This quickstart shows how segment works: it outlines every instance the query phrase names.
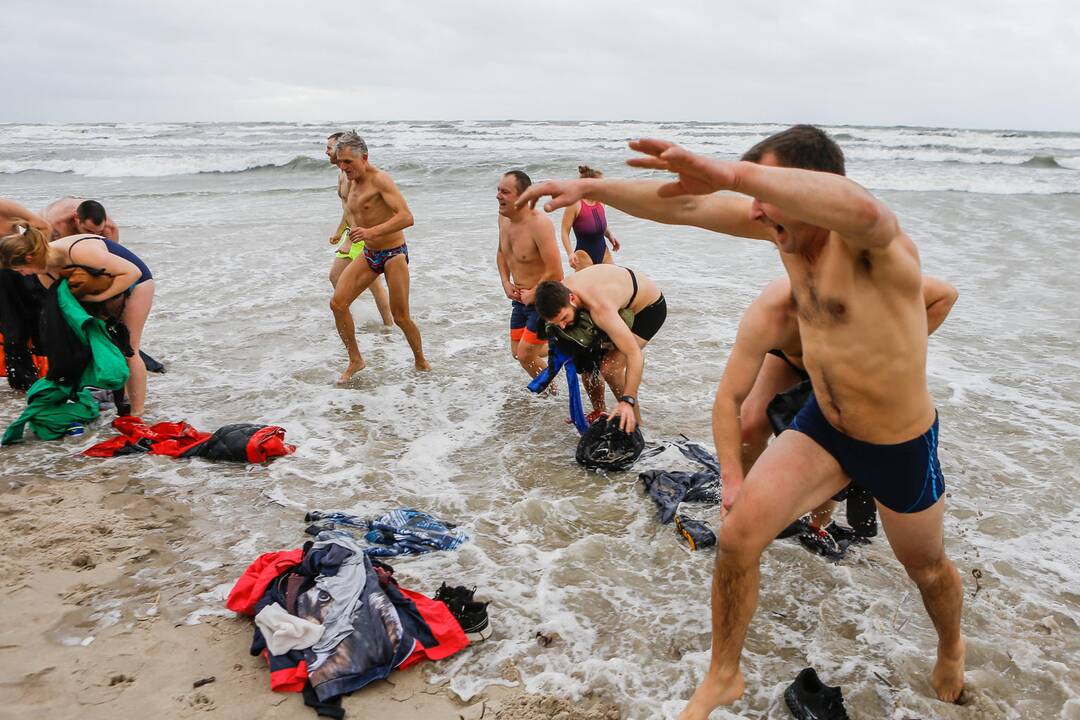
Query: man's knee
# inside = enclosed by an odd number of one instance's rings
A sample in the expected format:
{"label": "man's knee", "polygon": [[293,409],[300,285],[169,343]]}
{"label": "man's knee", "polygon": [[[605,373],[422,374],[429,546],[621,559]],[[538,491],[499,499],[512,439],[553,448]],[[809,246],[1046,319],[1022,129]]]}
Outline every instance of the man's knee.
{"label": "man's knee", "polygon": [[740,412],[741,440],[743,444],[756,446],[767,442],[772,430],[763,409],[751,406],[749,408],[745,402]]}
{"label": "man's knee", "polygon": [[722,556],[724,561],[742,567],[751,566],[759,562],[761,554],[765,546],[759,542],[755,542],[751,534],[739,531],[738,523],[732,523],[733,517],[729,514],[719,532],[717,545],[718,551]]}
{"label": "man's knee", "polygon": [[391,313],[394,323],[400,326],[409,323],[411,319],[407,308],[398,307],[391,304]]}
{"label": "man's knee", "polygon": [[536,363],[541,358],[543,345],[535,345],[523,341],[519,344],[516,356],[523,365]]}
{"label": "man's knee", "polygon": [[351,303],[347,302],[343,299],[335,295],[330,301],[330,308],[335,314],[339,314],[343,312],[347,312]]}
{"label": "man's knee", "polygon": [[899,558],[910,578],[920,587],[931,586],[939,584],[954,572],[952,564],[942,550],[940,553],[906,558]]}

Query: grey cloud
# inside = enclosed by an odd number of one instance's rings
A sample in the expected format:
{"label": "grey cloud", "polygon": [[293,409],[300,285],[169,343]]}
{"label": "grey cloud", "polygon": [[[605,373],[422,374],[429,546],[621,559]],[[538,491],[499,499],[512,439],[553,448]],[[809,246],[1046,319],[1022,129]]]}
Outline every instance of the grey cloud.
{"label": "grey cloud", "polygon": [[1080,96],[1061,87],[1066,78],[1080,76],[1080,54],[1074,50],[1079,24],[1065,1],[872,4],[850,0],[822,2],[723,3],[675,0],[664,6],[635,7],[608,0],[531,4],[496,2],[447,3],[430,0],[396,3],[183,2],[34,3],[8,0],[4,24],[39,31],[7,34],[4,57],[8,101],[0,109],[0,121],[187,120],[396,118],[649,119],[904,124],[1073,129],[1080,125]]}

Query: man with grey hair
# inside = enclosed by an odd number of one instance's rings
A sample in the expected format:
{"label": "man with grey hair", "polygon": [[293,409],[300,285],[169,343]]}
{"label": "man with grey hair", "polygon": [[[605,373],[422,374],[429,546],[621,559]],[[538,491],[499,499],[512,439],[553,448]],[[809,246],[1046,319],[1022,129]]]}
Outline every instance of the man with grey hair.
{"label": "man with grey hair", "polygon": [[415,366],[419,370],[429,370],[430,366],[423,353],[421,335],[409,312],[409,283],[408,250],[402,230],[413,225],[413,217],[404,198],[390,176],[370,163],[366,143],[353,131],[340,136],[335,147],[335,158],[348,183],[344,196],[344,208],[351,240],[364,242],[363,262],[351,262],[340,275],[330,304],[338,331],[349,355],[349,364],[337,382],[344,383],[366,366],[356,341],[354,324],[349,310],[351,303],[381,275],[385,273],[393,320],[403,331],[413,353]]}
{"label": "man with grey hair", "polygon": [[[338,245],[330,271],[329,277],[332,287],[336,288],[338,280],[345,268],[363,252],[365,245],[363,240],[351,241],[347,215],[345,211],[345,202],[348,192],[349,182],[344,172],[339,169],[337,188],[343,211],[339,225],[329,241],[331,245]],[[381,279],[376,279],[369,288],[379,312],[384,326],[392,326],[393,322],[386,288]],[[335,150],[338,142],[344,135],[356,136],[355,130],[347,132],[337,132],[327,137],[326,154],[330,163],[337,167]]]}

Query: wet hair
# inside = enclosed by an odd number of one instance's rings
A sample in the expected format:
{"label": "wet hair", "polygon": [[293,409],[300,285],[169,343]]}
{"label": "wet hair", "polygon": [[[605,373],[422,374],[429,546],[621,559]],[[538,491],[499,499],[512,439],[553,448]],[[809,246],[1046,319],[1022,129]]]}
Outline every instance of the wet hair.
{"label": "wet hair", "polygon": [[601,171],[599,171],[586,165],[579,165],[577,169],[581,178],[596,178],[602,175]]}
{"label": "wet hair", "polygon": [[106,211],[102,204],[95,200],[86,200],[79,204],[76,210],[76,213],[79,219],[84,222],[88,220],[95,225],[99,225],[105,222],[107,215]]}
{"label": "wet hair", "polygon": [[368,148],[365,141],[352,129],[341,134],[338,139],[335,148],[336,153],[342,149],[347,147],[353,154],[366,157],[368,154]]}
{"label": "wet hair", "polygon": [[14,217],[11,221],[14,232],[0,238],[0,267],[11,268],[26,266],[26,255],[33,255],[39,262],[44,262],[48,255],[49,241],[45,234],[24,219]]}
{"label": "wet hair", "polygon": [[779,164],[784,167],[805,169],[845,175],[845,163],[843,153],[838,144],[822,130],[813,125],[797,125],[768,137],[755,145],[742,156],[742,160],[756,163],[760,163],[764,156],[770,153],[774,154]]}
{"label": "wet hair", "polygon": [[342,131],[341,131],[330,134],[327,138],[327,143],[335,141],[343,135],[346,134]]}
{"label": "wet hair", "polygon": [[523,171],[514,169],[504,173],[503,177],[511,176],[515,178],[518,193],[524,192],[532,183],[531,177]]}
{"label": "wet hair", "polygon": [[537,285],[535,295],[534,304],[541,317],[546,320],[550,320],[559,314],[570,302],[570,291],[563,283],[552,280],[545,280]]}

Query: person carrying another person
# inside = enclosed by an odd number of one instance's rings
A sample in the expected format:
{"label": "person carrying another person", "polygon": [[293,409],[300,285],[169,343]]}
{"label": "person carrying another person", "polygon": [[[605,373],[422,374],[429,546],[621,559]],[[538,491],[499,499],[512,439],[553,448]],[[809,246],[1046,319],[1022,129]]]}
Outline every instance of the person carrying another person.
{"label": "person carrying another person", "polygon": [[531,183],[529,176],[521,170],[511,170],[502,175],[497,187],[498,219],[498,245],[496,261],[504,293],[511,302],[510,329],[510,352],[531,377],[535,377],[546,367],[547,341],[541,338],[540,318],[532,299],[536,286],[544,280],[562,280],[563,272],[552,223],[543,212],[530,208],[520,208],[515,205],[517,198]]}
{"label": "person carrying another person", "polygon": [[[344,172],[339,169],[338,175],[337,192],[343,208],[341,220],[335,232],[330,238],[330,245],[338,245],[329,274],[329,280],[335,289],[339,278],[349,263],[357,259],[363,252],[365,245],[363,241],[351,242],[345,203],[350,182]],[[369,287],[384,326],[392,326],[393,322],[387,291],[381,278],[377,278]],[[330,163],[338,167],[335,152],[337,141],[345,132],[337,132],[328,136],[325,151]]]}
{"label": "person carrying another person", "polygon": [[[583,199],[564,209],[561,228],[561,239],[572,269],[577,270],[594,264],[613,263],[611,252],[607,248],[606,240],[610,242],[612,250],[617,252],[621,246],[608,226],[604,206],[599,202],[590,202]],[[581,164],[577,169],[581,178],[603,178],[603,172]],[[572,252],[570,244],[571,228],[576,240],[576,246]]]}
{"label": "person carrying another person", "polygon": [[[767,408],[777,394],[809,379],[804,362],[796,308],[788,276],[771,281],[747,308],[740,321],[734,345],[727,359],[715,398],[712,415],[714,441],[721,469],[723,514],[734,505],[745,476],[765,449],[773,430],[767,415]],[[922,279],[922,293],[926,309],[928,334],[932,334],[944,322],[959,295],[956,288],[948,282],[924,275]],[[821,532],[828,525],[836,503],[831,498],[810,512],[809,529]]]}
{"label": "person carrying another person", "polygon": [[80,234],[92,234],[105,237],[116,243],[120,242],[119,229],[109,216],[101,203],[95,200],[86,200],[78,198],[66,197],[50,203],[42,213],[44,219],[50,223],[53,229],[53,239]]}
{"label": "person carrying another person", "polygon": [[413,217],[403,196],[390,176],[369,162],[367,144],[355,132],[346,132],[337,139],[335,154],[339,168],[344,172],[349,182],[345,198],[345,209],[352,241],[366,243],[361,256],[365,262],[351,262],[340,275],[330,305],[338,332],[348,352],[349,362],[337,383],[344,383],[366,366],[357,344],[354,325],[350,310],[351,303],[382,274],[386,275],[392,316],[395,324],[402,329],[413,353],[416,370],[430,370],[430,366],[423,353],[420,331],[409,314],[409,258],[403,230],[413,225]]}
{"label": "person carrying another person", "polygon": [[132,415],[141,416],[144,411],[147,383],[146,368],[139,351],[143,330],[152,305],[155,287],[152,272],[141,259],[125,247],[107,238],[92,234],[78,234],[49,242],[47,234],[25,220],[14,219],[14,232],[0,237],[0,266],[12,269],[23,275],[36,275],[47,288],[61,278],[61,271],[72,265],[79,265],[97,271],[103,271],[112,276],[111,284],[102,292],[81,297],[82,303],[100,303],[119,298],[123,309],[120,316],[129,333],[129,340],[133,354],[127,358],[129,378],[125,387]]}
{"label": "person carrying another person", "polygon": [[[603,358],[600,364],[600,371],[619,402],[608,418],[617,420],[623,432],[632,433],[641,421],[638,394],[644,366],[643,350],[665,322],[667,314],[667,304],[662,292],[650,278],[629,268],[607,264],[586,267],[562,282],[550,280],[539,283],[535,293],[536,308],[542,320],[565,330],[576,323],[581,312],[586,310],[597,328],[604,333],[614,346]],[[618,312],[629,308],[634,314],[632,324],[628,326]]]}
{"label": "person carrying another person", "polygon": [[767,241],[777,246],[791,283],[806,368],[815,392],[787,429],[765,449],[747,475],[721,527],[712,588],[712,649],[709,669],[680,716],[681,720],[705,720],[716,707],[733,703],[746,691],[739,659],[757,603],[761,553],[782,529],[853,482],[873,493],[890,546],[918,589],[937,634],[937,660],[929,679],[939,700],[957,702],[964,686],[965,642],[960,628],[962,581],[944,549],[945,486],[937,454],[939,421],[926,381],[927,323],[918,250],[890,210],[865,189],[846,178],[842,149],[824,132],[810,125],[798,125],[764,139],[735,162],[700,156],[665,140],[633,140],[631,148],[644,154],[629,164],[677,174],[675,181],[552,181],[533,186],[519,200],[523,205],[549,194],[548,212],[589,197],[648,220],[701,227],[724,234]]}

